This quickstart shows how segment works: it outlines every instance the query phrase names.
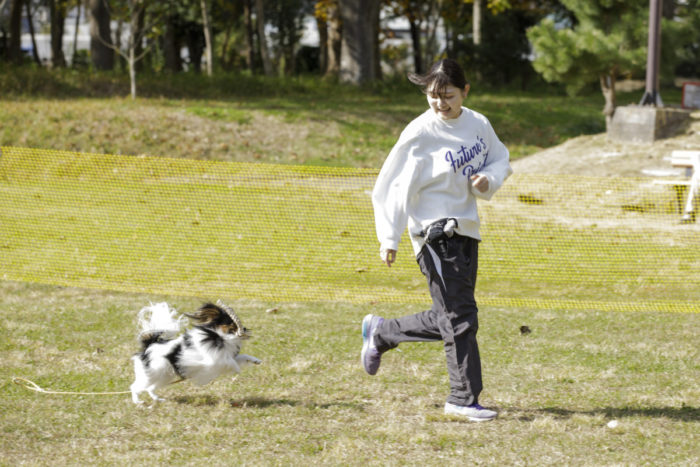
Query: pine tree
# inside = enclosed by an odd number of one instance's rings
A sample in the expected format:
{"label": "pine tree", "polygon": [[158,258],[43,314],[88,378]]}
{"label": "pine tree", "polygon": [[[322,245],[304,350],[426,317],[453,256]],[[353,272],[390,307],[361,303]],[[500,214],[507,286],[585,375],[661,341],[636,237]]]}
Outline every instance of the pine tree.
{"label": "pine tree", "polygon": [[605,99],[604,114],[609,125],[615,109],[615,82],[617,77],[645,69],[647,42],[648,0],[561,0],[562,4],[574,14],[577,23],[564,27],[550,19],[545,20],[528,31],[528,37],[533,46],[535,55],[533,66],[547,81],[565,83],[568,93],[575,94],[588,84],[599,82]]}

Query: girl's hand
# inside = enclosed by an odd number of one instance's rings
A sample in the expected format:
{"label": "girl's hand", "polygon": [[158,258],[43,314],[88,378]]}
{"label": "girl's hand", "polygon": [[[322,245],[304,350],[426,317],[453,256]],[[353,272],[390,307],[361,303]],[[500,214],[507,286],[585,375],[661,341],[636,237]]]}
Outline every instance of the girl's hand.
{"label": "girl's hand", "polygon": [[389,268],[395,262],[396,256],[397,251],[392,249],[382,250],[381,255],[382,261],[384,261],[387,265]]}
{"label": "girl's hand", "polygon": [[483,193],[488,191],[489,187],[489,180],[485,175],[481,174],[476,174],[471,176],[471,180],[474,187],[479,191]]}

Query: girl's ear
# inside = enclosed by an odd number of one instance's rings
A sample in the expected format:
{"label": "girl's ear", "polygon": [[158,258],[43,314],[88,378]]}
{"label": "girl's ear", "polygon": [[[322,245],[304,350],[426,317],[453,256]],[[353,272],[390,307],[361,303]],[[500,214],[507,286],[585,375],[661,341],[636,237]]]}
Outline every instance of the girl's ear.
{"label": "girl's ear", "polygon": [[466,98],[470,89],[470,84],[466,84],[463,90],[462,89],[462,94],[463,98]]}

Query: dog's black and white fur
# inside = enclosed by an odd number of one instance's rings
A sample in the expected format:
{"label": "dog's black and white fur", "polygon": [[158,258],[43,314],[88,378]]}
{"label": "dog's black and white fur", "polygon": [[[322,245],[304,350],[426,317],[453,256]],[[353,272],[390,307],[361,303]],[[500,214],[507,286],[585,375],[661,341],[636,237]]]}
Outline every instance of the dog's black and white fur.
{"label": "dog's black and white fur", "polygon": [[[139,398],[139,393],[146,391],[154,401],[164,400],[155,394],[155,390],[172,383],[187,379],[199,385],[204,385],[225,373],[238,373],[245,365],[262,363],[258,358],[239,353],[243,342],[252,335],[242,324],[232,309],[219,301],[215,304],[209,303],[203,305],[196,313],[180,315],[166,303],[153,304],[142,309],[139,314],[139,321],[142,329],[139,335],[143,351],[133,356],[135,379],[130,388],[133,402],[137,404],[142,403]],[[182,334],[181,332],[186,317],[194,321],[194,326]]]}

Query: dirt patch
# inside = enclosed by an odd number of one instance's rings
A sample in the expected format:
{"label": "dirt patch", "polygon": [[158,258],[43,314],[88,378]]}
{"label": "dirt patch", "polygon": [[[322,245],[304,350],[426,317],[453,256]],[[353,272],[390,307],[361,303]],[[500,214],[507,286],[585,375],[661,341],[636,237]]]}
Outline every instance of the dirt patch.
{"label": "dirt patch", "polygon": [[606,134],[589,135],[573,138],[562,144],[512,162],[513,169],[517,173],[574,174],[585,176],[618,177],[644,177],[677,176],[683,175],[682,169],[673,169],[668,159],[672,150],[700,150],[700,110],[691,114],[691,121],[683,131],[674,137],[668,138],[645,144],[623,143],[609,140]]}

